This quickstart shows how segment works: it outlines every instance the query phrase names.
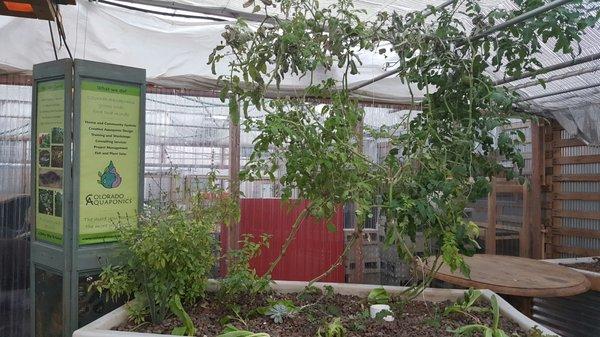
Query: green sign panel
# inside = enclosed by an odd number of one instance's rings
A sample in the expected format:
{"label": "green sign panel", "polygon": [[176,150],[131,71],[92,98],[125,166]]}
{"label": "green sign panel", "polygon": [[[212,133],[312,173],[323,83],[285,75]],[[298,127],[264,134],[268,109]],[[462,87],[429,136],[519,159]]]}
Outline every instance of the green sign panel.
{"label": "green sign panel", "polygon": [[121,224],[136,224],[139,195],[139,175],[141,171],[139,166],[140,144],[140,87],[92,80],[83,80],[81,86],[80,150],[79,203],[79,245],[111,242],[116,240],[116,225]]}
{"label": "green sign panel", "polygon": [[36,175],[35,179],[36,203],[36,236],[37,240],[61,245],[63,237],[63,182],[64,174],[63,170],[64,162],[64,114],[65,100],[64,79],[37,83],[37,90],[36,155]]}

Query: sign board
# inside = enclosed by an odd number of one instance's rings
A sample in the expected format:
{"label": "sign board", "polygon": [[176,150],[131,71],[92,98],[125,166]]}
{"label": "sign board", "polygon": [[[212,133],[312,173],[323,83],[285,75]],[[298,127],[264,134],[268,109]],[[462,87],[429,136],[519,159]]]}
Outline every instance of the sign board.
{"label": "sign board", "polygon": [[32,114],[32,202],[34,209],[31,249],[31,267],[32,335],[38,337],[70,337],[75,329],[114,309],[118,304],[87,290],[100,272],[101,262],[113,257],[118,225],[135,225],[143,200],[145,79],[145,70],[82,60],[66,59],[34,65],[34,76]]}
{"label": "sign board", "polygon": [[116,241],[116,225],[121,224],[134,225],[137,220],[139,193],[139,169],[140,93],[139,86],[125,85],[93,80],[82,80],[81,85],[80,149],[79,204],[79,244],[82,245]]}
{"label": "sign board", "polygon": [[65,91],[64,80],[52,80],[37,83],[37,108],[36,133],[35,137],[36,145],[36,158],[35,163],[36,167],[35,186],[35,193],[36,205],[35,209],[36,227],[36,236],[38,240],[62,246],[63,234],[63,198],[64,156],[64,129]]}

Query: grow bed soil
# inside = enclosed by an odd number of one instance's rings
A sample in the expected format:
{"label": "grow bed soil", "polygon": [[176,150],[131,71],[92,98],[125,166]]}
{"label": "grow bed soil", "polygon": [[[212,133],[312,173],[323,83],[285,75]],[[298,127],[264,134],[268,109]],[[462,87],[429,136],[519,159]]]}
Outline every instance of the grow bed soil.
{"label": "grow bed soil", "polygon": [[561,265],[566,266],[572,268],[580,269],[598,273],[600,273],[600,260],[596,260],[598,261],[590,262],[585,262],[575,263],[565,264],[561,263]]}
{"label": "grow bed soil", "polygon": [[[336,294],[320,301],[318,305],[313,306],[292,317],[285,317],[283,323],[274,323],[268,316],[257,316],[246,320],[247,325],[235,320],[228,322],[238,328],[255,332],[266,332],[272,337],[309,337],[316,336],[317,330],[322,327],[324,320],[330,322],[334,316],[326,314],[327,311],[341,317],[342,323],[347,330],[346,337],[404,336],[409,337],[429,337],[454,336],[447,330],[474,323],[473,319],[463,315],[455,314],[449,317],[442,317],[441,313],[450,302],[436,303],[420,301],[411,301],[405,305],[401,313],[395,312],[395,320],[391,322],[357,317],[369,308],[364,298]],[[194,306],[186,308],[198,331],[196,336],[215,337],[223,331],[223,325],[219,323],[222,318],[234,314],[212,294]],[[159,325],[144,324],[140,326],[131,322],[120,325],[115,330],[170,334],[174,327],[182,325],[177,318],[171,317]],[[255,307],[268,305],[264,296],[253,300],[246,298],[238,303],[242,317]],[[501,317],[501,328],[511,337],[515,332],[521,337],[527,334],[516,324]],[[295,294],[272,294],[270,299],[290,299],[299,307],[313,302],[317,297],[299,300]],[[490,325],[492,320],[490,314],[473,313],[481,322]],[[391,301],[392,310],[400,303]]]}

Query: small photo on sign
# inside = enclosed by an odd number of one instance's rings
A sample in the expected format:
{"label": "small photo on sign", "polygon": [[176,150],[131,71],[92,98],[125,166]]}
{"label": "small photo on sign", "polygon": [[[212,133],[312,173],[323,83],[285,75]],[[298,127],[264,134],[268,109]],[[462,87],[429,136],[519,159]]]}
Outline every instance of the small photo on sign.
{"label": "small photo on sign", "polygon": [[54,193],[54,215],[58,217],[62,217],[62,211],[63,197],[62,193],[57,191],[57,192]]}
{"label": "small photo on sign", "polygon": [[57,127],[53,127],[55,128],[52,128],[51,136],[51,140],[52,144],[63,144],[64,142],[64,132],[63,128]]}
{"label": "small photo on sign", "polygon": [[63,172],[60,171],[43,169],[39,171],[38,179],[40,187],[55,188],[62,188],[62,184]]}
{"label": "small photo on sign", "polygon": [[40,148],[49,148],[51,143],[50,135],[47,133],[40,133],[38,136],[38,144]]}
{"label": "small photo on sign", "polygon": [[51,158],[50,150],[49,150],[44,149],[39,151],[38,160],[38,162],[41,167],[48,167],[50,166]]}
{"label": "small photo on sign", "polygon": [[61,168],[63,167],[63,146],[59,146],[53,145],[51,148],[51,165],[52,167]]}
{"label": "small photo on sign", "polygon": [[38,192],[38,209],[39,213],[47,214],[49,215],[53,215],[54,213],[54,194],[52,190],[39,189]]}

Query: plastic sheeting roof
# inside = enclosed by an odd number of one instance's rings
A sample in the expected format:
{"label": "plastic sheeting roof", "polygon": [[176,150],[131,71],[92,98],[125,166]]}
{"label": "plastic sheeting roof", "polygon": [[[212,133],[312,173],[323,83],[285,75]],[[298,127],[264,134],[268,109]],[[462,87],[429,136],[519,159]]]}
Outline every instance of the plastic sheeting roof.
{"label": "plastic sheeting roof", "polygon": [[[68,42],[76,58],[134,66],[147,69],[149,81],[159,85],[200,89],[216,89],[216,79],[206,64],[208,55],[221,39],[220,34],[229,22],[216,22],[192,19],[182,19],[133,11],[100,3],[82,1],[76,6],[61,6]],[[54,59],[47,22],[22,18],[0,17],[0,72],[29,72],[34,64]],[[600,138],[597,130],[600,123],[600,87],[587,89],[529,101],[531,110],[555,116],[571,134],[578,135],[591,144],[600,144]],[[539,84],[518,90],[525,98],[600,83],[600,60],[591,62],[548,73],[539,77],[546,78],[582,69],[596,68],[596,71],[549,82],[545,89]],[[356,91],[355,95],[364,99],[382,102],[407,103],[410,99],[407,88],[396,78],[390,77]],[[428,5],[439,5],[444,0],[355,0],[356,8],[367,10],[366,19],[382,10],[405,13],[415,10],[423,10]],[[206,8],[226,14],[250,13],[252,8],[243,8],[244,0],[178,0],[174,1],[152,0],[166,5],[173,3]],[[380,55],[365,52],[361,57],[364,63],[358,76],[351,78],[354,83],[371,79],[385,71],[386,60]],[[600,29],[596,28],[587,31],[581,44],[582,50],[580,57],[600,52]],[[569,56],[554,54],[551,45],[546,45],[539,59],[546,66],[569,60]],[[307,79],[290,78],[282,84],[283,94],[301,93],[307,83]],[[507,0],[483,0],[482,7],[500,6],[506,8],[515,8],[514,2]],[[515,86],[531,80],[524,79],[506,84]],[[217,73],[226,73],[226,63],[222,63]],[[321,5],[326,6],[336,0],[320,0]],[[502,73],[492,73],[493,78],[502,78]],[[63,47],[60,52],[60,57],[67,57]],[[166,13],[171,13],[175,10],[162,9]],[[318,74],[323,77],[332,74]]]}

